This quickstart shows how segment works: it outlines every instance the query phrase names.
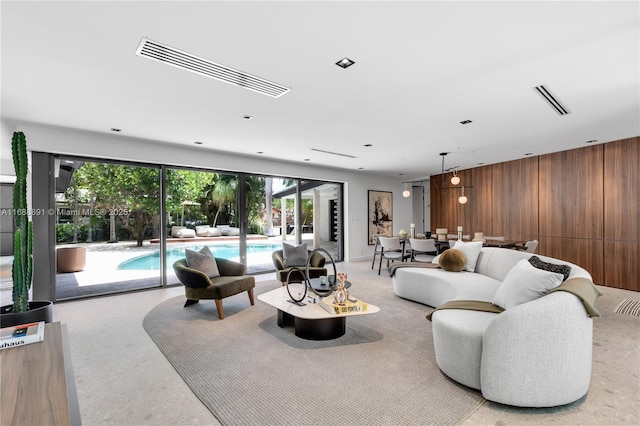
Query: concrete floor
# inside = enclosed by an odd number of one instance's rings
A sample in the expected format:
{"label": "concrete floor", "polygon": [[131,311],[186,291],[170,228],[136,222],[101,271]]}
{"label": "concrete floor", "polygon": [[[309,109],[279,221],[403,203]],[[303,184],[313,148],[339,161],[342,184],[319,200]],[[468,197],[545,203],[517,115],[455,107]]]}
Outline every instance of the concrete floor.
{"label": "concrete floor", "polygon": [[[189,389],[141,327],[143,318],[154,306],[167,299],[184,294],[181,286],[127,294],[59,303],[55,305],[54,319],[67,325],[83,425],[215,425],[219,423]],[[467,425],[551,424],[556,425],[640,425],[640,318],[612,313],[616,306],[625,298],[640,299],[640,293],[601,287],[605,294],[597,305],[603,316],[594,321],[594,346],[592,382],[588,396],[568,406],[551,409],[521,409],[488,402],[484,404],[460,424]],[[391,280],[384,272],[379,278],[376,270],[372,272],[370,260],[343,264],[350,276],[365,277],[389,288],[389,297],[397,297],[392,293]],[[274,273],[256,277],[259,285],[269,285],[265,281],[274,279]]]}

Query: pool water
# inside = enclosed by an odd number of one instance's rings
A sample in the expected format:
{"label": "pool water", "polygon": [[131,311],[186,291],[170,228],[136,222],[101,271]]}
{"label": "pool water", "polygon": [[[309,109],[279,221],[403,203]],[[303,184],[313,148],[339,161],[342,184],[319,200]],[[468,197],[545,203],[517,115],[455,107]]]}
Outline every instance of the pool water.
{"label": "pool water", "polygon": [[[119,270],[160,270],[160,251],[132,258],[120,263],[117,268]],[[234,260],[239,260],[239,246],[236,244],[217,244],[208,246],[214,256]],[[184,246],[167,249],[167,257],[166,262],[167,268],[171,268],[174,262],[185,257],[185,249],[189,249],[197,251],[203,248],[203,245],[195,245],[191,246]],[[282,248],[282,243],[254,243],[247,245],[247,255],[269,253]]]}

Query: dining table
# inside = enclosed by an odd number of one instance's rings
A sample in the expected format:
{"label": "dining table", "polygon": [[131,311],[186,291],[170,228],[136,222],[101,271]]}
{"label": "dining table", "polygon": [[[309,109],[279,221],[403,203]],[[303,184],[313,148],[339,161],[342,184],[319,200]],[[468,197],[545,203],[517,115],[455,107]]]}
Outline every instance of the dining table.
{"label": "dining table", "polygon": [[[513,249],[524,248],[525,240],[483,240],[483,247],[493,247]],[[436,245],[439,254],[450,248],[449,240],[443,241],[436,240]]]}

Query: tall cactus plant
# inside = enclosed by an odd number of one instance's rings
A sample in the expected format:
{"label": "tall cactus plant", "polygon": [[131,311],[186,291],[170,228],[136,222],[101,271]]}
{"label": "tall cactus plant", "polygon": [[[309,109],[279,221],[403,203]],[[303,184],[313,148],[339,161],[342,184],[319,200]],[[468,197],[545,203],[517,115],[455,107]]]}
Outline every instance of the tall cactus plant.
{"label": "tall cactus plant", "polygon": [[13,288],[13,305],[12,312],[16,313],[29,311],[29,291],[32,282],[33,264],[33,227],[28,215],[27,204],[27,181],[28,163],[25,134],[21,132],[14,132],[12,140],[12,151],[16,180],[13,195],[13,211],[16,227],[14,242],[14,255],[12,268]]}

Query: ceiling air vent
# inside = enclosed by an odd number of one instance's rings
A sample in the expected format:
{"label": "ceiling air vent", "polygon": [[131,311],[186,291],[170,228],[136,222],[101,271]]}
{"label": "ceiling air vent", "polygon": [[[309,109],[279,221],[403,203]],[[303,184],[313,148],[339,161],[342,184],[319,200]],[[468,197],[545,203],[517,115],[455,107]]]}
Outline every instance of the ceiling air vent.
{"label": "ceiling air vent", "polygon": [[341,153],[324,150],[315,148],[311,148],[312,151],[314,151],[332,155],[340,156],[350,158],[356,158],[355,156],[348,154]]}
{"label": "ceiling air vent", "polygon": [[553,109],[555,111],[560,115],[566,115],[570,113],[568,109],[560,103],[556,96],[553,95],[544,85],[540,85],[533,88]]}
{"label": "ceiling air vent", "polygon": [[266,80],[196,56],[191,54],[145,38],[143,38],[136,52],[136,55],[164,63],[181,69],[186,70],[231,84],[243,87],[253,91],[277,98],[288,92],[290,88]]}

